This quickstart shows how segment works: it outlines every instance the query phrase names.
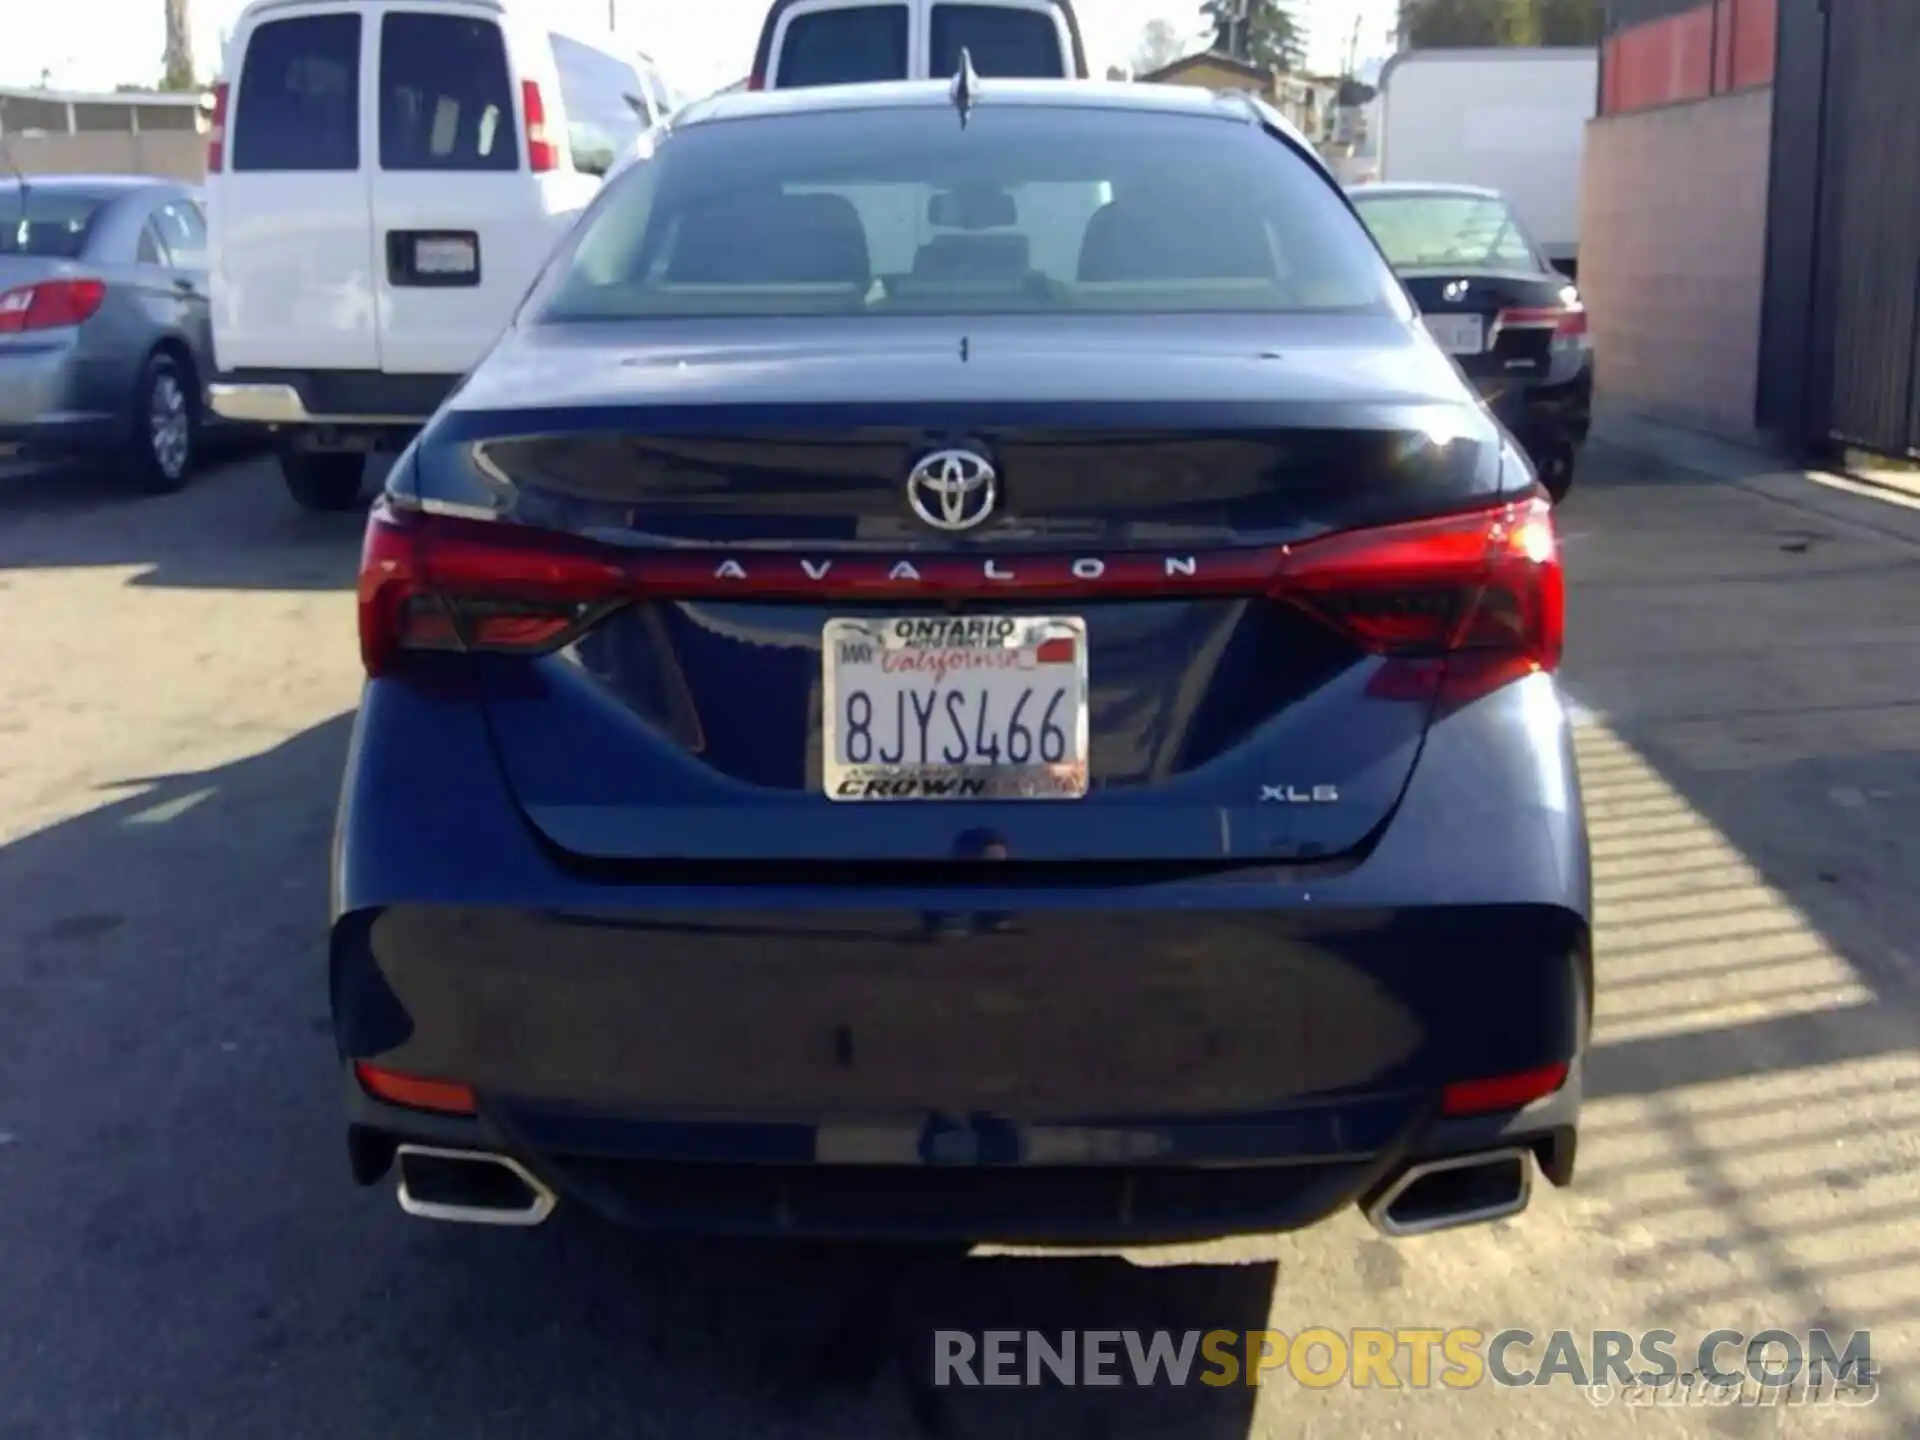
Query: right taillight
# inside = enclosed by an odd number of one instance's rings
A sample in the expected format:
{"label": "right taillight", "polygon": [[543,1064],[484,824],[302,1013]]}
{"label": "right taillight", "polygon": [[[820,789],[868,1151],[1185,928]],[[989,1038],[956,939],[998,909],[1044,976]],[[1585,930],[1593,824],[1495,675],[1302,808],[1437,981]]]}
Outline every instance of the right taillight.
{"label": "right taillight", "polygon": [[1521,660],[1531,668],[1551,671],[1559,664],[1564,644],[1564,583],[1550,505],[1545,499],[1531,498],[1465,514],[1343,533],[1292,548],[1283,561],[1273,593],[1318,617],[1370,652],[1395,657],[1443,656],[1463,652],[1492,653]]}
{"label": "right taillight", "polygon": [[746,85],[746,90],[755,92],[764,90],[765,86],[764,76],[756,71],[749,76]]}
{"label": "right taillight", "polygon": [[104,301],[106,290],[102,281],[90,278],[65,278],[42,281],[0,292],[0,334],[46,330],[80,325],[97,313]]}
{"label": "right taillight", "polygon": [[212,112],[206,146],[206,167],[209,174],[220,174],[224,167],[229,88],[227,82],[218,82],[212,88]]}
{"label": "right taillight", "polygon": [[529,169],[535,173],[549,172],[558,168],[558,147],[550,137],[544,100],[540,86],[534,80],[525,80],[522,85],[523,108],[527,139]]}
{"label": "right taillight", "polygon": [[1567,285],[1561,292],[1559,305],[1531,307],[1510,307],[1499,312],[1493,327],[1494,335],[1511,330],[1551,331],[1550,343],[1555,350],[1586,349],[1590,344],[1588,313],[1575,288]]}
{"label": "right taillight", "polygon": [[526,655],[546,653],[565,643],[632,594],[627,570],[618,558],[598,554],[598,547],[545,533],[394,509],[383,502],[375,506],[366,529],[358,585],[359,632],[364,666],[370,677],[389,673],[408,651],[475,651]]}

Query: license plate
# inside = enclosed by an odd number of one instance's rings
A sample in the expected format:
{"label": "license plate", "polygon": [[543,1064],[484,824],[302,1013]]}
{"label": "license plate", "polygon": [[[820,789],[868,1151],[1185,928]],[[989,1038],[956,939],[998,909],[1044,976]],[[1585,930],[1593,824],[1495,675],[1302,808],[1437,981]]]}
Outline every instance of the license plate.
{"label": "license plate", "polygon": [[841,801],[1075,799],[1085,796],[1088,784],[1087,641],[1082,617],[945,616],[829,619],[823,630],[822,778],[826,796]]}
{"label": "license plate", "polygon": [[1453,355],[1478,355],[1484,351],[1485,323],[1483,317],[1476,315],[1437,315],[1424,317],[1430,333],[1446,352]]}
{"label": "license plate", "polygon": [[473,240],[462,238],[417,239],[414,251],[414,268],[419,275],[441,277],[470,275],[478,269],[477,246]]}

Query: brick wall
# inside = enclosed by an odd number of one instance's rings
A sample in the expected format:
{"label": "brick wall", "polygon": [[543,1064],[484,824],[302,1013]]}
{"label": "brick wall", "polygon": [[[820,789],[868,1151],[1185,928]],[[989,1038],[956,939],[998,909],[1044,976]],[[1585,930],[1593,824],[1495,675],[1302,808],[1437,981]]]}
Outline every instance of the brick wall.
{"label": "brick wall", "polygon": [[1589,125],[1582,191],[1580,285],[1591,315],[1599,391],[1603,404],[1745,440],[1752,437],[1765,251],[1772,96],[1771,87],[1597,119]]}

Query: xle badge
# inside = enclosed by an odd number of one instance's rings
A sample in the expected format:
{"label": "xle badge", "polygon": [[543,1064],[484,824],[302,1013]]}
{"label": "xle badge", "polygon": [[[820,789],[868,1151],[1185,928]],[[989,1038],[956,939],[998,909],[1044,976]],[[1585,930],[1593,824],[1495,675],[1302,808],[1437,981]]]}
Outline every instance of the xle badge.
{"label": "xle badge", "polygon": [[1317,785],[1309,787],[1301,787],[1290,785],[1261,785],[1261,803],[1302,804],[1322,804],[1335,803],[1339,800],[1338,787],[1331,785]]}

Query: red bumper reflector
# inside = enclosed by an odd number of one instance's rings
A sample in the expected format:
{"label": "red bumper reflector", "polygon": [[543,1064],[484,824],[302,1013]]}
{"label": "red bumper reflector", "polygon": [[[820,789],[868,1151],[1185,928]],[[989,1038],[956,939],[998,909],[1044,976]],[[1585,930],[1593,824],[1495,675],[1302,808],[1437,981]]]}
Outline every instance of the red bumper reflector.
{"label": "red bumper reflector", "polygon": [[355,1075],[364,1089],[375,1098],[410,1108],[444,1113],[471,1115],[477,1111],[472,1087],[463,1083],[419,1078],[381,1069],[366,1063],[355,1061]]}
{"label": "red bumper reflector", "polygon": [[1449,1116],[1471,1116],[1515,1110],[1557,1091],[1566,1081],[1569,1071],[1568,1063],[1560,1063],[1512,1075],[1454,1083],[1444,1087],[1443,1112]]}

